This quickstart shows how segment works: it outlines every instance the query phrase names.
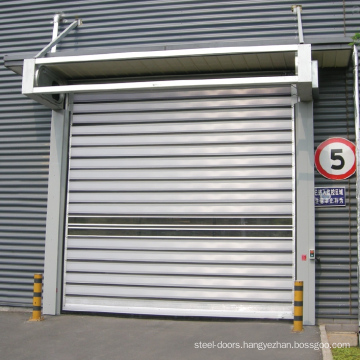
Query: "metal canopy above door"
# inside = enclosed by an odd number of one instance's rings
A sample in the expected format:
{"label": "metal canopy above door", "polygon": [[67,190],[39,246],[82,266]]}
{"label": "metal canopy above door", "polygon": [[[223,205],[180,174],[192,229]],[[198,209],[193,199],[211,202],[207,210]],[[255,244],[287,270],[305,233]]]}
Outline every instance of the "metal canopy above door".
{"label": "metal canopy above door", "polygon": [[180,91],[142,91],[127,93],[78,94],[74,98],[70,153],[64,275],[63,310],[165,315],[277,318],[291,319],[293,315],[294,245],[294,148],[293,115],[290,86],[281,87],[240,89],[236,88],[185,89]]}
{"label": "metal canopy above door", "polygon": [[[287,85],[296,84],[299,97],[301,101],[312,101],[312,88],[317,88],[317,62],[312,62],[311,55],[311,45],[307,44],[292,45],[207,48],[119,53],[109,54],[49,57],[24,60],[23,72],[22,93],[35,100],[55,110],[61,109],[63,105],[60,94],[111,91],[126,91],[146,89],[167,89],[195,87],[200,88],[217,86],[238,87],[280,85]],[[201,69],[203,73],[214,71],[214,65],[221,74],[229,71],[229,63],[233,71],[262,70],[270,65],[270,70],[285,69],[291,69],[290,74],[261,76],[238,75],[224,78],[150,81],[126,80],[126,76],[134,75],[133,71],[136,69],[136,75],[152,75],[152,68],[163,69],[167,67],[166,75],[176,75],[176,69],[175,63],[181,63],[187,74],[195,74]],[[111,78],[124,76],[121,81],[114,82]],[[258,63],[255,69],[246,63]],[[128,69],[126,74],[122,73],[124,69]]]}

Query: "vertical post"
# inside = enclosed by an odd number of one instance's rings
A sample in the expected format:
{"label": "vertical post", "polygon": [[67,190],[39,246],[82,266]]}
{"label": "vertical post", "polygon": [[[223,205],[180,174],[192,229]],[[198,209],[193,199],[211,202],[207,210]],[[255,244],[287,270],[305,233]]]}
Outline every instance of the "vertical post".
{"label": "vertical post", "polygon": [[[52,40],[55,40],[57,38],[58,34],[59,22],[61,21],[62,17],[62,15],[60,14],[55,14],[53,20],[53,31]],[[51,51],[52,53],[56,52],[56,45],[52,47]]]}
{"label": "vertical post", "polygon": [[291,9],[292,9],[292,13],[293,11],[297,16],[298,24],[299,42],[300,44],[304,44],[303,30],[302,25],[302,21],[301,16],[302,6],[300,5],[293,5]]}
{"label": "vertical post", "polygon": [[[359,89],[359,65],[358,50],[356,44],[353,47],[353,67],[354,89],[354,105],[355,125],[356,147],[356,164],[357,168],[356,177],[356,188],[357,210],[357,235],[358,257],[357,277],[358,287],[358,307],[359,311],[358,324],[360,331],[360,266],[360,204],[360,173],[359,175],[360,167],[360,142],[359,134],[360,128]],[[360,345],[360,336],[359,338],[359,347]]]}
{"label": "vertical post", "polygon": [[44,319],[41,316],[41,312],[42,308],[41,304],[42,290],[42,278],[43,278],[42,274],[35,274],[34,276],[33,297],[33,306],[32,317],[28,320],[31,321],[40,321]]}
{"label": "vertical post", "polygon": [[[47,315],[60,315],[61,301],[62,258],[63,254],[64,223],[67,174],[68,152],[69,120],[69,111],[67,109],[59,111],[52,111],[50,145],[49,173],[48,182],[48,199],[46,225],[45,244],[44,283],[43,306],[43,313]],[[67,104],[68,95],[66,101]]]}
{"label": "vertical post", "polygon": [[304,325],[315,325],[315,259],[309,259],[309,249],[315,249],[315,220],[314,197],[314,154],[313,121],[313,102],[300,102],[295,105],[295,135],[296,141],[295,145],[296,159],[296,248],[296,279],[302,279],[304,282],[304,292],[303,321]]}
{"label": "vertical post", "polygon": [[293,331],[295,332],[299,332],[303,331],[303,281],[295,281],[294,292],[294,314]]}

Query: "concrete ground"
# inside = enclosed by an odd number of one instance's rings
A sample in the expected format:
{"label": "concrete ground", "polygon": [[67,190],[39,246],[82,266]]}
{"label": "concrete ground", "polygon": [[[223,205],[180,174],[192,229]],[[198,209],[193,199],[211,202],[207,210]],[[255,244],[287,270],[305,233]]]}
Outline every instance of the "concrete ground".
{"label": "concrete ground", "polygon": [[[192,359],[203,360],[253,359],[282,360],[295,359],[317,360],[322,359],[321,350],[314,350],[320,342],[319,327],[308,325],[302,333],[291,333],[292,324],[288,321],[220,320],[167,319],[151,318],[134,318],[114,316],[66,315],[47,317],[43,322],[28,322],[31,313],[20,313],[0,312],[0,358],[5,360],[111,360],[115,359],[138,360],[188,360]],[[275,347],[264,349],[265,345]]]}

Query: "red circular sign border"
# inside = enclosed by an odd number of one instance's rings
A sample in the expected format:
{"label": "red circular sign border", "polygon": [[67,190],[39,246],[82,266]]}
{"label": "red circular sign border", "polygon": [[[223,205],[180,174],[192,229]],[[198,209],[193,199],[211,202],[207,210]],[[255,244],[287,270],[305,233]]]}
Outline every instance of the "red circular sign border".
{"label": "red circular sign border", "polygon": [[[343,180],[348,178],[354,174],[356,170],[356,148],[354,143],[344,138],[329,138],[320,144],[317,148],[315,152],[315,164],[316,168],[320,174],[329,179],[334,180]],[[335,142],[339,142],[344,144],[350,147],[350,148],[353,152],[355,157],[355,161],[353,166],[352,167],[349,171],[342,175],[336,175],[330,174],[323,169],[321,165],[319,160],[320,154],[324,147]]]}

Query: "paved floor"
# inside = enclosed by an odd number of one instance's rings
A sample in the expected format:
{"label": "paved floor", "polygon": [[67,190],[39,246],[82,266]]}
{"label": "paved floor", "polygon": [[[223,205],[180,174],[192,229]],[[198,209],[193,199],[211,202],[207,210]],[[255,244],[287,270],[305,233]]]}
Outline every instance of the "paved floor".
{"label": "paved floor", "polygon": [[[291,321],[267,321],[239,320],[219,321],[135,318],[82,315],[64,315],[46,318],[44,322],[27,322],[30,313],[16,313],[0,312],[0,359],[9,360],[110,360],[116,359],[137,360],[188,360],[192,359],[203,360],[253,359],[282,360],[295,359],[317,360],[322,359],[321,350],[305,349],[304,347],[316,346],[320,341],[319,329],[315,326],[305,327],[304,333],[296,334],[291,332]],[[261,350],[270,345],[278,348]],[[280,348],[292,346],[297,348]]]}

